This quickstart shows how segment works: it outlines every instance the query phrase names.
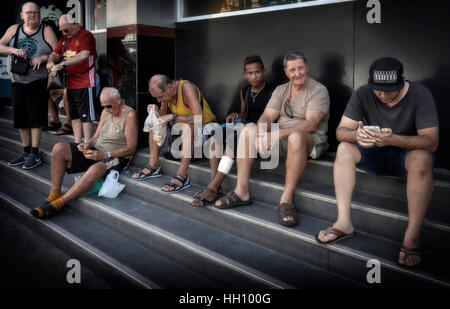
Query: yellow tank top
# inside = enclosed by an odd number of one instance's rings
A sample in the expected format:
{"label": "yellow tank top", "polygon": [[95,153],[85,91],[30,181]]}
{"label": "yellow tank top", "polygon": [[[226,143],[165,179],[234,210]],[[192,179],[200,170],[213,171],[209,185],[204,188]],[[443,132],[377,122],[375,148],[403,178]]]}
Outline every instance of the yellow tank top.
{"label": "yellow tank top", "polygon": [[[191,115],[190,109],[184,104],[183,100],[182,89],[182,85],[188,80],[181,80],[178,87],[178,96],[176,105],[174,105],[170,102],[168,102],[168,106],[172,113],[175,113],[181,115]],[[201,93],[198,87],[197,88],[198,99],[201,105],[203,112],[203,124],[209,123],[215,120],[216,118],[215,114],[213,113],[206,100]]]}

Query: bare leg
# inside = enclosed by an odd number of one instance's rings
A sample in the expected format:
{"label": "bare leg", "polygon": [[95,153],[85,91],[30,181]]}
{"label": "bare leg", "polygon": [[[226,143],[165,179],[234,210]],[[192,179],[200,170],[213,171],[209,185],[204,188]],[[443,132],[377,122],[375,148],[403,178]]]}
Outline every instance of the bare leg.
{"label": "bare leg", "polygon": [[31,131],[32,147],[36,147],[35,148],[39,147],[41,137],[42,133],[42,129],[40,128],[32,128]]}
{"label": "bare leg", "polygon": [[72,156],[70,146],[68,143],[58,143],[53,147],[51,161],[51,179],[52,181],[51,186],[51,190],[61,190],[62,181],[66,172],[66,162],[72,161]]}
{"label": "bare leg", "polygon": [[[156,142],[154,141],[152,132],[150,132],[149,135],[149,153],[150,151],[149,158],[149,166],[155,169],[159,166],[159,162],[160,148]],[[141,170],[146,175],[150,173],[150,171],[147,167]],[[136,173],[132,175],[132,178],[138,179],[139,173]]]}
{"label": "bare leg", "polygon": [[[280,204],[285,203],[292,204],[293,193],[306,165],[308,156],[311,152],[314,146],[314,140],[311,134],[303,133],[297,131],[290,134],[288,138],[288,148],[286,162],[286,168],[285,187],[280,200]],[[286,222],[294,220],[293,216],[285,216],[282,221]]]}
{"label": "bare leg", "polygon": [[87,142],[92,138],[93,134],[93,122],[91,121],[87,122],[82,122],[82,127],[84,135],[84,141]]}
{"label": "bare leg", "polygon": [[81,143],[82,141],[83,130],[82,125],[80,119],[72,119],[72,126],[74,137],[74,142],[77,143]]}
{"label": "bare leg", "polygon": [[72,200],[80,197],[91,189],[95,185],[97,181],[105,175],[107,170],[106,164],[102,162],[98,162],[91,166],[77,183],[73,185],[70,189],[63,197],[64,202],[67,203]]}
{"label": "bare leg", "polygon": [[[360,152],[355,144],[344,142],[340,143],[337,151],[333,174],[334,178],[334,183],[338,212],[338,216],[337,220],[333,225],[333,227],[338,229],[349,235],[355,231],[351,220],[351,204],[352,194],[354,189],[356,176],[356,164],[361,160],[361,156]],[[333,234],[327,234],[325,237],[325,231],[321,231],[318,236],[321,241],[326,242],[330,241],[336,238],[337,236]]]}
{"label": "bare leg", "polygon": [[[432,168],[432,157],[427,151],[421,150],[412,150],[408,152],[405,161],[405,167],[408,171],[407,182],[407,193],[409,218],[408,227],[405,233],[403,244],[405,247],[414,248],[420,248],[420,233],[424,218],[425,215],[434,190]],[[414,266],[420,262],[420,257],[416,256],[412,256],[406,260],[403,253],[400,253],[399,259],[399,263]]]}
{"label": "bare leg", "polygon": [[64,89],[63,96],[63,104],[66,115],[66,119],[65,123],[72,125],[72,120],[70,115],[68,102],[67,95],[67,89]]}
{"label": "bare leg", "polygon": [[[237,167],[237,175],[238,173],[237,185],[234,191],[239,197],[242,200],[249,200],[250,197],[249,192],[249,181],[251,169],[252,164],[256,155],[256,149],[255,145],[256,135],[256,126],[246,126],[243,130],[239,137],[238,144]],[[217,206],[221,206],[221,201],[218,201],[214,204]]]}
{"label": "bare leg", "polygon": [[27,128],[20,128],[19,131],[23,147],[31,146],[31,129]]}

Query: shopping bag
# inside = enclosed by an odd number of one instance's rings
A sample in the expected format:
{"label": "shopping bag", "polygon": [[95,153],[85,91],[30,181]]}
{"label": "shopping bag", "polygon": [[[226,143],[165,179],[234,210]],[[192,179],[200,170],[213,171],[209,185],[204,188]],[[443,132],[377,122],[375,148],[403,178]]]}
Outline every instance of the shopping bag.
{"label": "shopping bag", "polygon": [[119,176],[119,172],[114,170],[112,170],[108,175],[101,188],[98,194],[98,196],[102,196],[108,198],[116,198],[119,193],[124,189],[125,185],[118,182]]}

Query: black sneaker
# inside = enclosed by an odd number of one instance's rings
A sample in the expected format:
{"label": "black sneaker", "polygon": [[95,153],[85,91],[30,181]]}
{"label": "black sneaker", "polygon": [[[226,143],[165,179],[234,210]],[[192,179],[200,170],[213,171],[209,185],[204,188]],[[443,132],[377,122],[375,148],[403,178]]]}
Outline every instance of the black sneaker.
{"label": "black sneaker", "polygon": [[22,168],[26,170],[34,168],[42,164],[42,160],[40,156],[32,153],[30,153],[27,159],[23,165]]}
{"label": "black sneaker", "polygon": [[26,161],[28,157],[29,153],[25,152],[23,152],[20,156],[13,160],[9,162],[8,163],[9,166],[14,166],[23,165]]}
{"label": "black sneaker", "polygon": [[46,201],[45,203],[40,206],[35,208],[30,212],[34,217],[42,219],[51,217],[52,216],[59,212],[50,204],[50,202]]}

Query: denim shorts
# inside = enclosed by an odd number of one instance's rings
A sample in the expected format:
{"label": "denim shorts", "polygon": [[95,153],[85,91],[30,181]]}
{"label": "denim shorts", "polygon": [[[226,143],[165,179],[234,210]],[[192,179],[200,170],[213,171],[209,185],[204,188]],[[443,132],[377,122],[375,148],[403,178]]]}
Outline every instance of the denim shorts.
{"label": "denim shorts", "polygon": [[408,150],[391,146],[381,147],[374,146],[369,148],[365,148],[357,144],[357,146],[361,154],[361,159],[357,166],[358,168],[373,174],[378,174],[394,176],[402,178],[406,178],[407,174],[407,171],[405,167],[405,161]]}

